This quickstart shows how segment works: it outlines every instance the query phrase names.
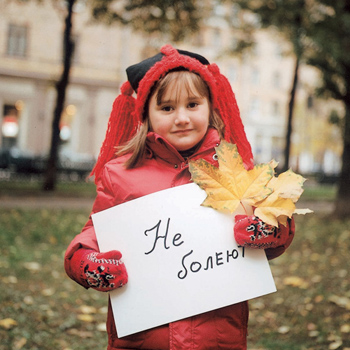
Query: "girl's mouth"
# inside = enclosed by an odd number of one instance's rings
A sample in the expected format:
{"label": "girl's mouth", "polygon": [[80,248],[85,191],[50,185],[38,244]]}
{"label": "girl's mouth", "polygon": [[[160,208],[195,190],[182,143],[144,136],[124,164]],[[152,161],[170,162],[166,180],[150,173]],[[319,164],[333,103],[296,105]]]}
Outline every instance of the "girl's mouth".
{"label": "girl's mouth", "polygon": [[182,130],[177,130],[172,133],[176,134],[184,134],[188,133],[192,131],[192,129],[186,129]]}

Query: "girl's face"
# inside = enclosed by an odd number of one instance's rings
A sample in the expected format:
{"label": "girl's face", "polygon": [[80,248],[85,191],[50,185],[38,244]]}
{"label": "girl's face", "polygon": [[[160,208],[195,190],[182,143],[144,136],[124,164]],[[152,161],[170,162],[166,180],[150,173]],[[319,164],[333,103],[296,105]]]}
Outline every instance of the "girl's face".
{"label": "girl's face", "polygon": [[[190,79],[181,80],[175,79],[169,83],[159,99],[159,89],[156,90],[149,100],[148,114],[151,130],[164,138],[179,151],[185,151],[195,146],[202,140],[206,133],[209,125],[210,109],[210,104],[207,97],[200,94]],[[173,74],[179,74],[182,72],[170,73]],[[188,73],[187,74],[194,75],[194,73]]]}

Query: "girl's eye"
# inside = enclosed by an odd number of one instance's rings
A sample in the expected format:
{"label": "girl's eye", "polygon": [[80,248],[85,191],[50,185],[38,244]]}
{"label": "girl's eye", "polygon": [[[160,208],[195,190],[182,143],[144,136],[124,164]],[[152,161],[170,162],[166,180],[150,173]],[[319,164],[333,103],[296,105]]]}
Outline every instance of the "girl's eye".
{"label": "girl's eye", "polygon": [[198,103],[194,102],[190,102],[192,103],[189,103],[189,108],[194,108],[198,106]]}
{"label": "girl's eye", "polygon": [[172,109],[172,107],[170,106],[163,106],[161,109],[166,112],[170,112]]}

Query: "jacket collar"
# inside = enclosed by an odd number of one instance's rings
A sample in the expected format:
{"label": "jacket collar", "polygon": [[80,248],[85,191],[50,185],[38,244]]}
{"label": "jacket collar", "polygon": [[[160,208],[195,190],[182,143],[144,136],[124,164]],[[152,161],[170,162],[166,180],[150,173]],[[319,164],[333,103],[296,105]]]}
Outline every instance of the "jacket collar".
{"label": "jacket collar", "polygon": [[[149,132],[147,136],[146,145],[147,143],[147,158],[158,157],[170,163],[174,163],[186,161],[180,154],[169,142],[159,135],[153,132]],[[191,159],[200,158],[202,154],[215,147],[219,145],[220,139],[217,131],[213,128],[209,128],[197,151],[189,157]]]}

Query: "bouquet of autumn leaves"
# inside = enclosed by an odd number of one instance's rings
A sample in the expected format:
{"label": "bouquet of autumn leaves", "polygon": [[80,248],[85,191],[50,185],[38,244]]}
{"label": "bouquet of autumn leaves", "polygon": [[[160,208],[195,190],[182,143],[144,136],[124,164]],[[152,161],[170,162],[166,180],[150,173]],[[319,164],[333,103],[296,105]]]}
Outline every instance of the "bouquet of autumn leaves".
{"label": "bouquet of autumn leaves", "polygon": [[302,214],[311,213],[312,211],[308,209],[296,209],[295,204],[300,197],[303,191],[302,187],[305,180],[301,175],[295,174],[291,169],[275,177],[275,169],[279,163],[273,160],[266,164],[256,164],[252,170],[246,170],[237,149],[236,145],[223,141],[216,149],[216,153],[218,157],[219,168],[202,159],[190,162],[189,167],[192,176],[192,180],[206,192],[207,196],[202,205],[210,207],[223,212],[234,213],[240,205],[249,205],[255,208],[254,214],[266,223],[277,227],[281,224],[286,226],[288,218],[291,218],[292,214]]}

